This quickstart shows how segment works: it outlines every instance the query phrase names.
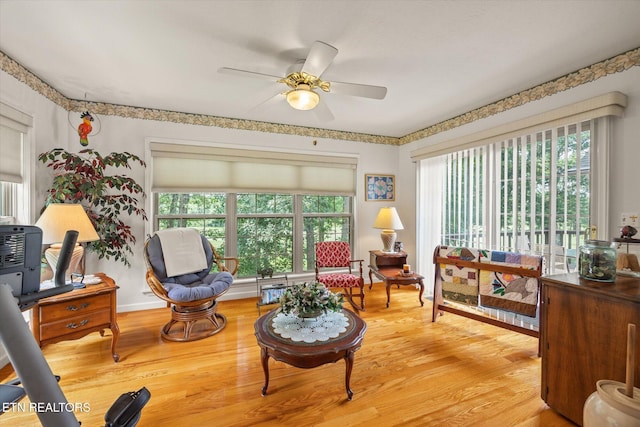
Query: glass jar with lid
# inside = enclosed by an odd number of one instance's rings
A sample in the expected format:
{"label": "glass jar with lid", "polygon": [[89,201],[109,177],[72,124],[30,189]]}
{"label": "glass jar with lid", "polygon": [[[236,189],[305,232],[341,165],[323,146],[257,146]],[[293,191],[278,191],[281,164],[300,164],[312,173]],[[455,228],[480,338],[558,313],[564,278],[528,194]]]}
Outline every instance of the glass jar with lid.
{"label": "glass jar with lid", "polygon": [[584,245],[580,247],[578,265],[579,276],[585,279],[606,282],[614,282],[616,277],[616,266],[617,252],[610,242],[601,240],[587,240]]}

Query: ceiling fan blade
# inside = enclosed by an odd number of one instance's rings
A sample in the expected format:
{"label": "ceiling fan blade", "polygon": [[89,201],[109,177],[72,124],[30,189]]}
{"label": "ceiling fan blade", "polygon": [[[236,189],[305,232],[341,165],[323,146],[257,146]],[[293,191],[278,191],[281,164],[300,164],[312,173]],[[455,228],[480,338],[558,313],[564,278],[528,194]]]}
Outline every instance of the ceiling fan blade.
{"label": "ceiling fan blade", "polygon": [[331,93],[348,95],[369,98],[376,99],[384,99],[388,89],[385,87],[352,83],[336,82],[330,82],[330,91]]}
{"label": "ceiling fan blade", "polygon": [[258,78],[264,79],[272,81],[277,81],[281,79],[281,77],[260,73],[249,71],[225,67],[218,68],[218,73],[234,75],[243,77]]}
{"label": "ceiling fan blade", "polygon": [[311,48],[306,60],[302,67],[301,71],[305,72],[316,77],[320,77],[330,64],[338,53],[338,49],[320,41],[315,41]]}
{"label": "ceiling fan blade", "polygon": [[329,122],[335,119],[333,114],[325,101],[321,99],[321,102],[312,110],[319,122]]}
{"label": "ceiling fan blade", "polygon": [[[260,111],[268,109],[280,102],[284,100],[284,96],[281,87],[275,90],[271,87],[269,91],[262,91],[260,95],[260,101],[248,110],[250,112],[256,111]],[[263,96],[266,92],[267,96]]]}

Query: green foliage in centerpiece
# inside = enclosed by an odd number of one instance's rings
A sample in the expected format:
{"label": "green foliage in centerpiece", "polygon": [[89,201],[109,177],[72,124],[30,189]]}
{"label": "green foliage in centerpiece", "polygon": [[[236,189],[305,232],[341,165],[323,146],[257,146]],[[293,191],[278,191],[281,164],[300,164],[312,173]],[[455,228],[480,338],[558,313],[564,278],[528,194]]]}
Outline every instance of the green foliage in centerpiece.
{"label": "green foliage in centerpiece", "polygon": [[305,317],[313,315],[319,315],[331,311],[338,311],[342,309],[343,303],[343,295],[331,292],[323,283],[317,282],[307,282],[294,285],[286,290],[280,299],[281,309],[284,314],[295,314],[301,317]]}

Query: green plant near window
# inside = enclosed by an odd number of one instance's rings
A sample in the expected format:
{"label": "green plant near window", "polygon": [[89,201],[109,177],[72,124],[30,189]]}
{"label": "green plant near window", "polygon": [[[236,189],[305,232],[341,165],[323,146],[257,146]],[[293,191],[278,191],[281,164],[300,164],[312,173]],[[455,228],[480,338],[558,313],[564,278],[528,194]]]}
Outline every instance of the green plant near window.
{"label": "green plant near window", "polygon": [[147,216],[138,199],[146,197],[143,189],[133,178],[120,174],[107,175],[107,169],[120,168],[131,169],[131,164],[137,163],[143,167],[147,166],[142,159],[128,152],[118,153],[113,152],[103,157],[96,150],[84,149],[75,154],[65,150],[57,148],[40,154],[38,159],[55,172],[51,186],[47,191],[46,205],[53,203],[78,203],[83,205],[101,240],[88,243],[87,248],[97,254],[99,258],[113,259],[122,262],[127,266],[131,266],[128,256],[133,254],[131,244],[137,242],[130,226],[121,220],[122,214],[140,216],[147,221]]}

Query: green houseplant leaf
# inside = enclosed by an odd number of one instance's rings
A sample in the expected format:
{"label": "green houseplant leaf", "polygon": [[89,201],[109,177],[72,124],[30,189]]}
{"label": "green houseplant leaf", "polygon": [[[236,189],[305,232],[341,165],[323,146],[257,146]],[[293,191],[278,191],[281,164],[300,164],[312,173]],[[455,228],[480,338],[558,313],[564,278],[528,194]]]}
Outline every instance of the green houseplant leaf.
{"label": "green houseplant leaf", "polygon": [[100,237],[99,241],[88,243],[87,248],[97,254],[99,258],[113,259],[130,266],[128,256],[133,254],[131,247],[136,241],[130,225],[122,221],[121,216],[124,214],[142,217],[146,221],[147,217],[139,199],[146,197],[144,190],[134,179],[122,174],[107,175],[108,170],[123,168],[131,169],[131,164],[138,164],[145,168],[145,162],[137,156],[127,152],[110,154],[104,157],[98,152],[92,149],[84,149],[74,154],[58,148],[39,154],[38,160],[54,171],[52,183],[47,192],[45,206],[51,203],[77,203],[82,204]]}

